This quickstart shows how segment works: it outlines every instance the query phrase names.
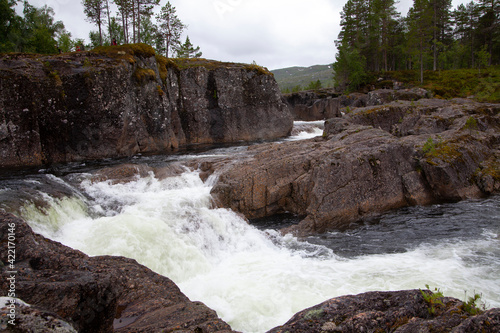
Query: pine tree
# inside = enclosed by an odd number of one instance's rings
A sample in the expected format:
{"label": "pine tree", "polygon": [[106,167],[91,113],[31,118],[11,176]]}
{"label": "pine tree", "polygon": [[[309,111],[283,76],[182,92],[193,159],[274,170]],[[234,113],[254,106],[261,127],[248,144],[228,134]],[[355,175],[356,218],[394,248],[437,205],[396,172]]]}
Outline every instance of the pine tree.
{"label": "pine tree", "polygon": [[343,90],[346,89],[353,91],[357,89],[364,84],[367,78],[366,69],[366,60],[364,56],[360,54],[359,49],[346,45],[342,45],[338,48],[338,52],[336,55],[336,61],[333,65],[334,78],[336,86]]}
{"label": "pine tree", "polygon": [[451,0],[430,0],[429,6],[432,13],[432,24],[433,36],[432,40],[433,62],[433,70],[436,71],[438,66],[438,55],[440,47],[450,43],[449,42],[448,38],[450,34],[450,23],[451,15],[450,11],[451,5]]}
{"label": "pine tree", "polygon": [[157,48],[159,52],[164,54],[168,59],[169,55],[169,51],[174,51],[180,44],[180,38],[182,33],[186,26],[179,19],[176,14],[176,9],[168,1],[167,4],[161,8],[160,13],[156,17],[158,24],[158,31]]}
{"label": "pine tree", "polygon": [[94,23],[98,26],[99,38],[99,45],[103,45],[102,38],[102,26],[105,22],[105,16],[106,4],[104,0],[82,0],[82,4],[84,7],[84,12],[90,22]]}
{"label": "pine tree", "polygon": [[155,45],[158,34],[158,28],[156,24],[151,20],[151,16],[142,16],[141,23],[141,39],[143,43],[150,45]]}
{"label": "pine tree", "polygon": [[392,40],[395,33],[395,28],[397,24],[397,20],[400,15],[396,10],[395,5],[395,0],[373,0],[371,4],[372,8],[371,12],[374,18],[375,26],[379,36],[379,49],[381,52],[383,67],[386,72],[389,68],[388,61],[389,54],[392,50],[392,46],[390,42]]}
{"label": "pine tree", "polygon": [[454,10],[452,15],[453,17],[455,29],[454,30],[454,40],[461,45],[464,50],[468,49],[468,55],[464,54],[469,60],[463,64],[459,64],[459,67],[474,67],[475,62],[474,59],[474,46],[477,41],[476,40],[477,30],[479,18],[479,13],[478,6],[472,1],[466,5],[461,4]]}
{"label": "pine tree", "polygon": [[178,47],[176,51],[177,52],[176,56],[179,58],[199,58],[202,56],[202,52],[199,51],[201,47],[197,46],[195,49],[193,45],[190,41],[189,36],[187,36],[185,42]]}
{"label": "pine tree", "polygon": [[131,19],[133,8],[133,1],[131,0],[114,0],[114,2],[117,6],[120,14],[121,15],[123,32],[123,43],[129,43],[129,19]]}
{"label": "pine tree", "polygon": [[[492,63],[492,56],[495,50],[500,51],[499,47],[500,39],[500,0],[478,0],[478,9],[480,13],[480,16],[478,24],[482,38],[483,39],[482,44],[487,46],[487,50],[491,56],[490,55],[489,64],[490,66]],[[497,52],[497,60],[500,60]]]}
{"label": "pine tree", "polygon": [[159,5],[160,0],[134,0],[136,1],[137,17],[136,15],[137,35],[137,42],[140,43],[142,42],[141,34],[141,30],[142,16],[146,16],[151,17],[153,13],[153,11],[152,11],[154,7],[155,6]]}
{"label": "pine tree", "polygon": [[368,8],[365,0],[348,0],[340,14],[341,16],[341,30],[338,37],[337,46],[341,45],[352,48],[361,49],[364,44],[365,46],[367,26],[367,16]]}
{"label": "pine tree", "polygon": [[408,38],[408,44],[418,57],[420,72],[420,82],[423,83],[423,75],[426,57],[426,53],[429,48],[429,44],[433,37],[433,30],[432,19],[433,15],[432,8],[430,5],[429,0],[414,0],[413,8],[410,8],[407,19],[409,29]]}

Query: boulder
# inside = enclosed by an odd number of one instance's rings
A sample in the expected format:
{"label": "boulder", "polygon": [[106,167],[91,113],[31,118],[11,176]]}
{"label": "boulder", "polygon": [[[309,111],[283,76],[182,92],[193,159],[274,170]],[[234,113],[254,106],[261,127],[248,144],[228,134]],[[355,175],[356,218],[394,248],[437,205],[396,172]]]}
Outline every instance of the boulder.
{"label": "boulder", "polygon": [[[410,290],[402,291],[376,292],[369,292],[357,295],[351,295],[334,298],[295,314],[287,323],[268,331],[268,333],[303,332],[343,332],[347,333],[370,332],[396,332],[400,333],[427,332],[434,332],[438,333],[451,332],[459,333],[466,332],[498,332],[500,328],[500,309],[496,308],[486,311],[482,311],[476,308],[469,309],[462,301],[454,298],[433,296],[430,291]],[[427,301],[424,297],[423,293],[427,296]]]}
{"label": "boulder", "polygon": [[[24,221],[9,214],[0,213],[0,238],[2,244],[7,244],[9,237],[15,240],[15,262],[11,268],[6,262],[1,268],[2,280],[1,296],[7,296],[9,291],[9,276],[15,275],[15,296],[30,304],[44,313],[34,316],[48,318],[45,312],[55,314],[56,318],[61,318],[79,332],[153,332],[174,330],[196,332],[231,332],[230,326],[217,317],[216,312],[199,302],[191,302],[170,279],[155,273],[130,258],[105,256],[91,257],[34,233]],[[0,248],[0,258],[7,258],[7,245]],[[12,268],[17,272],[12,273]]]}

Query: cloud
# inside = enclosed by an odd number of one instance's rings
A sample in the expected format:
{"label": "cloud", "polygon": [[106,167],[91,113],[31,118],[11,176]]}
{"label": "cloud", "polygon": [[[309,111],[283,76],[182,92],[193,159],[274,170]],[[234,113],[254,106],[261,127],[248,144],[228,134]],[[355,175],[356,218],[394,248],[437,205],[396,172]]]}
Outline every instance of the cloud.
{"label": "cloud", "polygon": [[254,62],[272,69],[296,65],[307,66],[319,63],[330,63],[334,58],[335,50],[333,42],[337,36],[340,22],[339,12],[342,5],[335,5],[335,1],[323,0],[316,0],[306,3],[302,0],[213,0],[201,2],[194,0],[172,1],[177,10],[178,14],[182,21],[189,25],[187,32],[193,44],[200,46],[204,56],[218,60],[241,62]]}
{"label": "cloud", "polygon": [[[273,69],[295,66],[309,66],[319,64],[329,64],[334,61],[336,50],[334,43],[340,31],[340,13],[346,0],[255,0],[171,0],[170,2],[177,10],[177,15],[188,27],[183,37],[189,35],[191,41],[195,46],[199,46],[205,58],[223,61],[250,63],[254,61],[258,64]],[[83,38],[87,40],[89,31],[98,29],[86,20],[80,0],[28,0],[33,6],[40,7],[46,4],[54,9],[57,20],[62,20],[74,38]],[[412,0],[401,0],[397,7],[404,17],[412,4]],[[453,0],[453,8],[465,0]],[[161,0],[161,6],[165,5],[168,0]]]}

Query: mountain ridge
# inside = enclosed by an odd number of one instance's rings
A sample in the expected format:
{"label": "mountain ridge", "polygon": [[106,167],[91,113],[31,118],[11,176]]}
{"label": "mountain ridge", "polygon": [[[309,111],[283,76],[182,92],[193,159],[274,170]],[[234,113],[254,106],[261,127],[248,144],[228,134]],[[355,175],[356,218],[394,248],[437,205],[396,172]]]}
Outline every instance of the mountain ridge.
{"label": "mountain ridge", "polygon": [[296,90],[297,86],[300,86],[301,90],[305,89],[312,82],[320,81],[322,87],[332,87],[334,83],[332,65],[328,64],[329,65],[314,65],[307,67],[296,66],[279,69],[271,70],[282,92],[283,91],[290,90],[288,91]]}

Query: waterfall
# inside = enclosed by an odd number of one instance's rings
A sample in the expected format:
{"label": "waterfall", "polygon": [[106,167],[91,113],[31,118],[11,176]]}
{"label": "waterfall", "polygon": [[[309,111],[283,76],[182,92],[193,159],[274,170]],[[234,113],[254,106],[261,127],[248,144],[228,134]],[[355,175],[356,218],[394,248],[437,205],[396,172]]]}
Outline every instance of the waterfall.
{"label": "waterfall", "polygon": [[[333,297],[373,290],[392,290],[424,288],[426,284],[439,288],[447,295],[463,299],[465,290],[470,294],[481,291],[488,307],[500,307],[500,241],[498,235],[500,220],[500,199],[495,197],[486,201],[466,203],[463,209],[478,217],[474,210],[488,212],[476,233],[458,237],[451,236],[429,241],[424,237],[418,241],[405,244],[403,239],[392,238],[382,227],[372,226],[378,236],[365,240],[362,232],[331,233],[318,238],[330,243],[325,244],[309,239],[300,239],[271,230],[259,230],[231,210],[214,207],[210,193],[214,178],[202,182],[198,171],[187,170],[177,175],[161,179],[151,173],[128,182],[106,180],[100,181],[85,173],[77,173],[64,177],[46,175],[18,180],[23,186],[8,186],[0,184],[0,195],[10,196],[9,191],[18,191],[24,186],[31,195],[23,196],[19,214],[28,221],[34,230],[49,238],[92,255],[118,255],[132,258],[153,270],[172,279],[191,300],[203,302],[214,310],[236,330],[247,332],[264,332],[287,321],[294,313]],[[401,242],[402,251],[384,250],[346,255],[339,248],[335,237],[358,239],[360,244],[372,244]],[[425,212],[439,207],[422,207],[415,211],[392,214],[402,220],[397,223],[417,219]],[[452,204],[449,215],[443,221],[453,221],[458,227],[463,212]],[[432,226],[428,227],[424,233],[433,234]],[[57,186],[57,194],[47,191]]]}

